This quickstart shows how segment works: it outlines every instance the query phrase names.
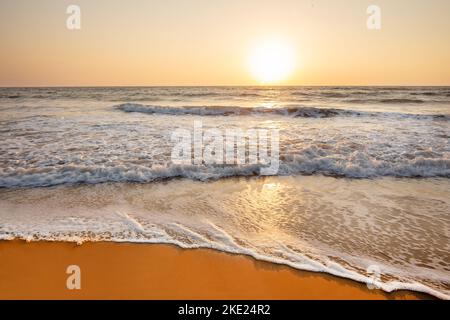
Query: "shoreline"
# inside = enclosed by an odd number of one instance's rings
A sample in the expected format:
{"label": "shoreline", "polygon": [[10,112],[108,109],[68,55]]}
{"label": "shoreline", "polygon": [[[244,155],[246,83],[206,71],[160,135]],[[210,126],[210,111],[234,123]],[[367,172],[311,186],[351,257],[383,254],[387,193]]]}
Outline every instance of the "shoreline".
{"label": "shoreline", "polygon": [[[258,260],[249,256],[226,253],[211,249],[185,249],[169,244],[152,244],[105,242],[87,242],[80,245],[68,242],[47,242],[43,241],[29,242],[21,240],[1,240],[0,248],[0,299],[160,299],[179,300],[192,299],[233,300],[256,299],[264,300],[329,299],[354,299],[363,300],[406,299],[411,300],[438,299],[427,294],[410,291],[397,291],[390,293],[379,290],[369,290],[365,284],[323,273],[297,270],[291,267]],[[66,285],[67,279],[70,275],[65,272],[70,265],[80,266],[81,275],[80,280],[82,290],[69,290]]]}

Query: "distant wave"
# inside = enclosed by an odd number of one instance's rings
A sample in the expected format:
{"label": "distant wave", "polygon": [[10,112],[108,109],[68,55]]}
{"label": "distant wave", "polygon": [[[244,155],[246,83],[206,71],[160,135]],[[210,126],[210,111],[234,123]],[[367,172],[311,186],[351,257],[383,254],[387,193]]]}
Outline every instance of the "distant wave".
{"label": "distant wave", "polygon": [[426,96],[438,96],[442,95],[442,93],[436,92],[411,92],[410,95],[419,96],[421,95]]}
{"label": "distant wave", "polygon": [[380,99],[381,104],[382,103],[386,103],[403,104],[421,104],[425,102],[424,100],[418,99],[397,98],[391,98],[389,99]]}
{"label": "distant wave", "polygon": [[380,99],[374,98],[356,98],[352,99],[348,99],[344,102],[352,103],[365,104],[369,103],[371,104],[375,103],[392,104],[422,104],[426,102],[425,100],[420,99],[398,98],[378,98]]}
{"label": "distant wave", "polygon": [[220,93],[212,92],[181,92],[177,93],[171,93],[170,96],[176,96],[193,97],[212,97],[220,95],[218,94]]}
{"label": "distant wave", "polygon": [[131,112],[151,114],[182,115],[217,116],[261,115],[269,114],[296,117],[315,118],[324,118],[340,116],[383,116],[387,117],[392,116],[403,118],[438,120],[450,120],[450,115],[438,114],[415,114],[405,113],[383,112],[372,112],[351,110],[331,108],[322,108],[302,106],[290,106],[270,108],[264,107],[217,106],[175,106],[145,105],[139,104],[128,103],[115,106],[115,108],[125,112]]}
{"label": "distant wave", "polygon": [[258,93],[252,92],[234,92],[230,93],[226,92],[180,92],[176,93],[172,93],[168,94],[168,96],[172,96],[191,97],[195,98],[198,97],[222,97],[226,98],[239,97],[260,97],[262,96]]}
{"label": "distant wave", "polygon": [[291,96],[295,96],[302,97],[314,100],[326,98],[336,99],[342,102],[368,104],[412,104],[435,103],[446,103],[450,102],[445,98],[449,96],[448,92],[428,91],[417,92],[411,91],[407,91],[400,95],[396,94],[392,91],[364,91],[360,90],[352,91],[346,91],[340,90],[338,91],[295,91],[290,93]]}
{"label": "distant wave", "polygon": [[350,96],[354,93],[349,93],[330,91],[315,92],[305,91],[302,91],[298,92],[291,92],[290,94],[294,96],[307,96],[305,97],[312,96],[318,97],[333,98],[346,98]]}

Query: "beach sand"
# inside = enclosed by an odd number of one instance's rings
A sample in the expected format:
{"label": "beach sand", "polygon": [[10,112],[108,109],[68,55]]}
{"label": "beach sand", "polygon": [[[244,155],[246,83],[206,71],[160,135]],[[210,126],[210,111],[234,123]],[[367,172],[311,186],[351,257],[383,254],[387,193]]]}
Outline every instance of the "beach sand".
{"label": "beach sand", "polygon": [[[101,242],[78,245],[73,243],[47,242],[0,241],[0,299],[7,299],[430,299],[427,295],[410,292],[397,292],[389,294],[378,290],[370,290],[363,284],[325,274],[300,271],[288,267],[260,261],[245,256],[229,254],[207,249],[188,250],[169,245]],[[68,265],[78,265],[81,270],[81,290],[68,290],[66,286],[68,276],[66,272]]]}

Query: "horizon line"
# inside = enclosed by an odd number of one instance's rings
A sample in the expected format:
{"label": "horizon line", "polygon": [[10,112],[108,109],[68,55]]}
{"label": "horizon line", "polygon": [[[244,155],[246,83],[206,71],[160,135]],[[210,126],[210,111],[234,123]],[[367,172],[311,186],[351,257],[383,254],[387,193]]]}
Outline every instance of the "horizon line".
{"label": "horizon line", "polygon": [[450,87],[450,84],[440,85],[431,85],[427,84],[421,85],[407,85],[403,84],[399,85],[395,84],[383,85],[378,84],[376,85],[357,85],[353,84],[345,85],[308,85],[302,84],[304,85],[61,85],[39,86],[0,86],[0,89],[29,89],[52,88],[158,88],[171,87],[175,88],[188,87],[202,87],[206,88],[221,87],[258,87],[262,88],[267,87],[277,87],[281,88],[292,87]]}

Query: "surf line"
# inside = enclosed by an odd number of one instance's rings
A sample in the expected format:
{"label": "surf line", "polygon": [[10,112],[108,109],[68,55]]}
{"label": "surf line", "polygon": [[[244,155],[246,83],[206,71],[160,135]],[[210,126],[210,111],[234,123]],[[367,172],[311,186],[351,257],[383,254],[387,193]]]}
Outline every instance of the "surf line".
{"label": "surf line", "polygon": [[171,160],[174,165],[187,165],[210,166],[225,165],[229,166],[248,165],[256,165],[260,171],[260,175],[277,175],[280,163],[279,140],[279,129],[249,129],[245,132],[241,129],[235,128],[222,130],[215,128],[203,129],[203,125],[202,121],[194,121],[193,130],[180,128],[174,130],[171,136],[171,141],[175,143],[171,155]]}

